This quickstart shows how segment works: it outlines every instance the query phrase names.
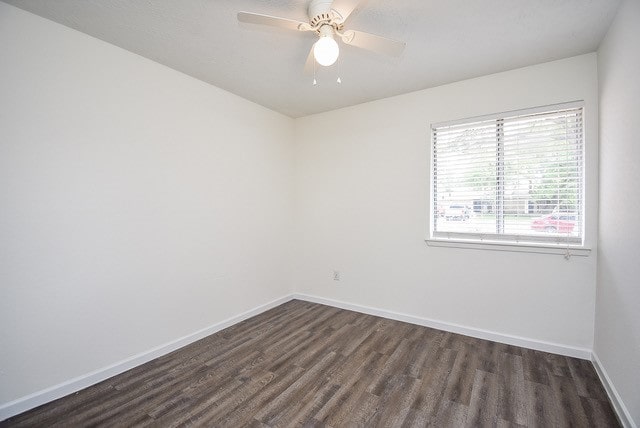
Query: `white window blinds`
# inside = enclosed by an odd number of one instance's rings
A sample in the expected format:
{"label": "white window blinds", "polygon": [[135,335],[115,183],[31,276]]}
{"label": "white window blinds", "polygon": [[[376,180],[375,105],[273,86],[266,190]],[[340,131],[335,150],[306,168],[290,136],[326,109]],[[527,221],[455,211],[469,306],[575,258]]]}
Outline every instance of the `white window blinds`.
{"label": "white window blinds", "polygon": [[574,103],[432,126],[432,193],[431,234],[433,239],[459,239],[479,241],[497,241],[575,245],[583,245],[583,169],[584,165],[583,132],[583,106],[578,103]]}

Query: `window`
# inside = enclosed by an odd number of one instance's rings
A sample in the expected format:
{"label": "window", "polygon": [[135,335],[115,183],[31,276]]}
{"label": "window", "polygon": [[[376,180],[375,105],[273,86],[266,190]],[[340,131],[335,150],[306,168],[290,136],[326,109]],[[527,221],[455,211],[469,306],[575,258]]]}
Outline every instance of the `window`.
{"label": "window", "polygon": [[431,239],[456,241],[520,243],[526,244],[579,246],[583,244],[584,209],[583,204],[584,185],[583,108],[581,103],[572,103],[440,124],[432,125],[432,160]]}

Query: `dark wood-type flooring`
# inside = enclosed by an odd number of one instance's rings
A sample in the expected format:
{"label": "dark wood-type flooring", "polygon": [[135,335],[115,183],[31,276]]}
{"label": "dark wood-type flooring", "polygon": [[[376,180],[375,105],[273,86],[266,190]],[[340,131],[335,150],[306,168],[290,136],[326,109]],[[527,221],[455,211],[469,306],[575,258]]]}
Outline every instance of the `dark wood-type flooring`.
{"label": "dark wood-type flooring", "polygon": [[604,390],[590,362],[469,337],[312,303],[294,300],[96,385],[4,421],[0,426],[127,426],[150,425],[166,427],[184,425],[233,427],[252,426],[436,426],[537,426],[550,427],[573,426],[619,426]]}

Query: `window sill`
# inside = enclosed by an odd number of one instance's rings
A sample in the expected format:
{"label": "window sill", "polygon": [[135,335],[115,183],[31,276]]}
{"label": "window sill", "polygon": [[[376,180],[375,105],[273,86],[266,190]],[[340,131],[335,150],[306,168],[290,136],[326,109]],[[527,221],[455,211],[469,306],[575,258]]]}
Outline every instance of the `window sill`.
{"label": "window sill", "polygon": [[591,249],[586,247],[553,245],[500,242],[482,242],[461,240],[441,239],[425,239],[427,245],[435,247],[445,247],[497,251],[522,252],[530,253],[567,255],[567,249],[570,256],[575,256],[586,257],[590,255]]}

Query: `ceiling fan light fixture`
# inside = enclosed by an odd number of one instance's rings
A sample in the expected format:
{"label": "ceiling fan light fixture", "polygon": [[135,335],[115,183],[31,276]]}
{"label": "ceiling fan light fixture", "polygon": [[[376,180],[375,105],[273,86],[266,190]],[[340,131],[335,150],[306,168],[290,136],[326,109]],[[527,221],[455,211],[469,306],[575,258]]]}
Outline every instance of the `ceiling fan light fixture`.
{"label": "ceiling fan light fixture", "polygon": [[319,40],[315,44],[313,50],[315,60],[322,66],[329,66],[333,65],[336,61],[339,55],[339,47],[337,43],[331,35],[321,35]]}

